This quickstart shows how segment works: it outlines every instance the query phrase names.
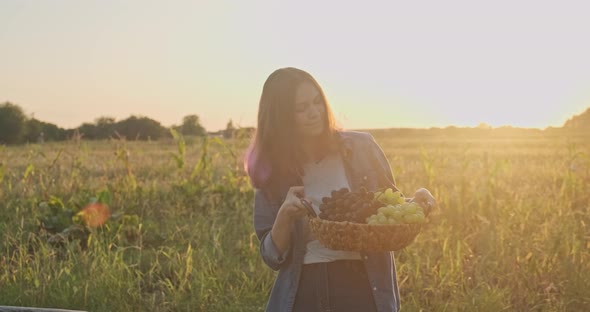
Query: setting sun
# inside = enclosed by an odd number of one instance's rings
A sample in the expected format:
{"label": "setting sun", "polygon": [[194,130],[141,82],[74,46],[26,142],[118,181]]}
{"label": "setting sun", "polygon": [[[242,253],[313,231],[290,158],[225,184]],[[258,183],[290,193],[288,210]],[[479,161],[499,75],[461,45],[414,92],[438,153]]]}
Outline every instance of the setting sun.
{"label": "setting sun", "polygon": [[484,4],[455,0],[454,5],[443,3],[380,3],[364,8],[358,4],[338,3],[338,10],[334,12],[332,2],[277,3],[257,0],[241,3],[217,1],[177,2],[173,3],[105,2],[77,3],[62,1],[35,3],[23,1],[4,1],[0,6],[2,53],[0,60],[2,94],[0,100],[16,103],[38,119],[70,129],[105,115],[120,119],[135,114],[155,118],[166,126],[178,124],[184,115],[197,114],[208,131],[224,129],[228,119],[243,127],[254,127],[261,83],[273,69],[288,66],[302,68],[313,74],[324,87],[340,123],[346,128],[364,128],[474,126],[482,122],[492,125],[542,128],[562,125],[570,116],[583,112],[590,104],[590,45],[586,39],[590,26],[585,14],[590,8],[585,1],[567,6],[549,2],[497,2]]}

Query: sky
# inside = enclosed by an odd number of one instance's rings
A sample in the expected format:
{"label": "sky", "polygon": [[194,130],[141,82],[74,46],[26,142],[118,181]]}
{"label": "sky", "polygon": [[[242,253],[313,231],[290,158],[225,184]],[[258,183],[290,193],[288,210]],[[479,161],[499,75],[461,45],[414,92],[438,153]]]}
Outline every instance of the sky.
{"label": "sky", "polygon": [[28,115],[70,129],[101,116],[110,116],[119,120],[133,115],[148,116],[167,126],[181,123],[183,115],[197,114],[208,131],[222,130],[230,119],[238,126],[255,126],[260,95],[265,80],[274,69],[291,66],[306,70],[316,78],[324,90],[341,127],[351,129],[414,127],[476,126],[482,122],[492,125],[540,128],[563,125],[566,120],[590,106],[590,1],[501,0],[489,1],[458,0],[436,1],[267,1],[263,0],[231,1],[217,0],[203,1],[50,1],[0,0],[0,103],[9,101],[22,107]]}

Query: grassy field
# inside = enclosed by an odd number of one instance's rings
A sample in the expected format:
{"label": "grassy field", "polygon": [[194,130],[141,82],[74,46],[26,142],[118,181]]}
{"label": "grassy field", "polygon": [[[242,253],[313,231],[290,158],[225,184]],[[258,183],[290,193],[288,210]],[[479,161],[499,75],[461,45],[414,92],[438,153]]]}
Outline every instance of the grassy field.
{"label": "grassy field", "polygon": [[[52,307],[99,311],[263,311],[275,274],[260,259],[252,224],[253,193],[241,165],[241,155],[248,142],[191,139],[165,142],[70,142],[0,148],[0,305]],[[411,246],[396,254],[403,311],[590,311],[590,137],[578,136],[563,137],[536,135],[432,136],[376,131],[374,135],[388,156],[399,187],[409,196],[418,187],[428,187],[438,199],[441,208]],[[109,205],[112,215],[102,228],[85,227],[78,212],[93,201]]]}

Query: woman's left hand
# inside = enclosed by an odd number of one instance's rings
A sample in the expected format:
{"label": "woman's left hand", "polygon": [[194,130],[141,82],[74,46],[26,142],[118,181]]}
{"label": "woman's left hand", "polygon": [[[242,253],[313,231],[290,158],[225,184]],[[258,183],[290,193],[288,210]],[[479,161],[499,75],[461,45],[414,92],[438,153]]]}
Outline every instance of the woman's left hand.
{"label": "woman's left hand", "polygon": [[428,190],[424,188],[420,188],[415,192],[414,196],[410,201],[410,202],[414,202],[418,203],[424,210],[426,216],[427,215],[437,206],[437,204],[436,200]]}

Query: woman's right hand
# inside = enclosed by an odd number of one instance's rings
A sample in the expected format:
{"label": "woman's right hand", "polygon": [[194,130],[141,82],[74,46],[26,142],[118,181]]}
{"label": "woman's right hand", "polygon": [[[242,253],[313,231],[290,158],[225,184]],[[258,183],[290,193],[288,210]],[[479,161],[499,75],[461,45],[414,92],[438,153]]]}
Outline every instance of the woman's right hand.
{"label": "woman's right hand", "polygon": [[279,209],[278,214],[287,218],[291,222],[300,217],[307,214],[307,210],[301,202],[301,198],[305,199],[304,186],[292,186],[287,193],[285,200]]}
{"label": "woman's right hand", "polygon": [[288,191],[286,197],[277,214],[277,217],[272,229],[271,236],[274,243],[280,254],[283,254],[289,247],[291,243],[291,227],[296,219],[307,213],[305,206],[301,203],[301,199],[305,196],[303,186],[293,186]]}

